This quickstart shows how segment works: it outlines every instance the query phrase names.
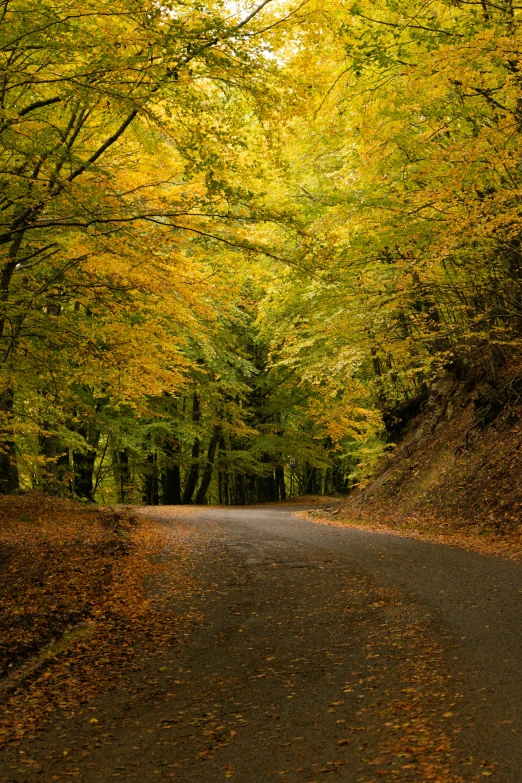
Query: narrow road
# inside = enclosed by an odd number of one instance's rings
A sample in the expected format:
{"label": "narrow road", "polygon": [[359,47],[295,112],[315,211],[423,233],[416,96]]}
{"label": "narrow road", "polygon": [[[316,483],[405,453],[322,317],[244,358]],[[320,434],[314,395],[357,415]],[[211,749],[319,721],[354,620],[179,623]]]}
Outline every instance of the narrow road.
{"label": "narrow road", "polygon": [[[39,781],[136,779],[207,783],[229,779],[236,783],[313,783],[329,779],[367,783],[384,780],[450,783],[488,780],[517,783],[522,779],[522,570],[518,564],[418,540],[314,524],[294,516],[290,506],[269,506],[252,509],[208,508],[189,518],[199,590],[177,609],[202,612],[202,618],[183,646],[150,660],[139,679],[96,701],[96,723],[86,721],[84,713],[58,718],[35,739],[7,752],[0,766],[0,781]],[[18,773],[14,760],[20,750],[34,759],[39,771]],[[159,516],[157,524],[176,525],[176,508]]]}

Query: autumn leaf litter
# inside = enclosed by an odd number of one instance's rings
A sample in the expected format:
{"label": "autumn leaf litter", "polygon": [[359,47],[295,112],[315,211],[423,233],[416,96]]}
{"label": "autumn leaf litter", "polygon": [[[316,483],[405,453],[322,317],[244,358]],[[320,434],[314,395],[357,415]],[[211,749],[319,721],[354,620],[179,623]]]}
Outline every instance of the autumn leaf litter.
{"label": "autumn leaf litter", "polygon": [[[167,603],[174,597],[192,590],[189,549],[183,541],[184,524],[166,526],[123,510],[97,508],[35,494],[0,499],[0,651],[1,669],[0,690],[4,706],[0,727],[0,746],[32,734],[43,726],[57,710],[71,710],[89,702],[94,696],[111,690],[131,672],[141,669],[147,658],[170,645],[178,644],[194,618],[177,614]],[[172,569],[172,558],[178,567]]]}

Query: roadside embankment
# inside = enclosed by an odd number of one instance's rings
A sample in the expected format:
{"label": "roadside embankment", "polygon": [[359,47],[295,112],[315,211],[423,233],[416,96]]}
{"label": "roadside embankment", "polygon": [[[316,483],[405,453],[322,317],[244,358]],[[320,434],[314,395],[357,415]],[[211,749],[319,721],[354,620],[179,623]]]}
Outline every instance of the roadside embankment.
{"label": "roadside embankment", "polygon": [[511,374],[503,380],[475,385],[471,388],[448,372],[438,379],[417,416],[406,424],[396,440],[396,448],[380,465],[373,480],[355,491],[332,513],[315,512],[310,517],[334,524],[364,526],[385,532],[393,531],[403,535],[413,535],[514,558],[522,557],[522,424],[518,375]]}

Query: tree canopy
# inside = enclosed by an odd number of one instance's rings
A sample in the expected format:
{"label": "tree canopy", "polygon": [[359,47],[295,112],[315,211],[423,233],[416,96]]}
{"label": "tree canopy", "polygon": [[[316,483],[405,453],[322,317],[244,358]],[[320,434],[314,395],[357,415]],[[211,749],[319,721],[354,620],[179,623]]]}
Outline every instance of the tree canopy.
{"label": "tree canopy", "polygon": [[522,320],[520,199],[522,99],[520,9],[510,1],[438,0],[434,2],[271,0],[259,3],[177,2],[44,0],[36,4],[7,0],[0,3],[1,106],[0,289],[1,413],[0,492],[32,488],[89,500],[158,503],[243,503],[284,499],[290,490],[289,458],[296,459],[295,492],[345,491],[369,476],[377,460],[391,446],[403,411],[419,405],[439,368],[450,365],[463,373],[479,364],[494,378],[500,367],[518,356]]}

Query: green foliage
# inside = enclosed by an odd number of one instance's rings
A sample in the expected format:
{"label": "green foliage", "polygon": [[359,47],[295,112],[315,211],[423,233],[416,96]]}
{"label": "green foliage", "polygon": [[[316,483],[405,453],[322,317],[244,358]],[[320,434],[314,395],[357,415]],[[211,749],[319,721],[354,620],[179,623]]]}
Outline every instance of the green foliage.
{"label": "green foliage", "polygon": [[288,458],[295,457],[298,491],[346,490],[369,477],[386,452],[396,410],[422,395],[441,366],[484,367],[493,377],[503,363],[518,356],[522,321],[520,188],[521,69],[520,10],[508,4],[416,3],[364,0],[354,3],[262,3],[233,15],[221,2],[144,4],[139,0],[81,4],[53,0],[31,5],[18,1],[0,3],[0,62],[3,76],[0,107],[0,210],[1,492],[30,487],[114,502],[249,501],[281,499],[289,489]]}

